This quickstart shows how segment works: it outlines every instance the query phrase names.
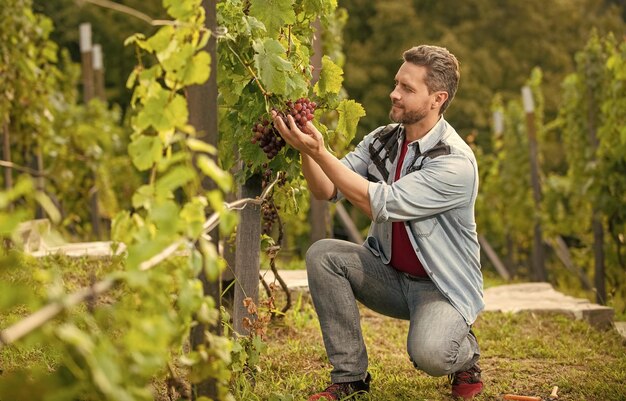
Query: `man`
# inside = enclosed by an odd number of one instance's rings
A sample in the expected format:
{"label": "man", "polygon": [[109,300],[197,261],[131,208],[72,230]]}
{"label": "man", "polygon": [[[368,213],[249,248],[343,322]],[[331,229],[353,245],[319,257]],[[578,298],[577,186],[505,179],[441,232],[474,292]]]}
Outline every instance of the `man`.
{"label": "man", "polygon": [[332,365],[331,384],[327,389],[310,397],[309,401],[323,399],[338,400],[350,395],[369,391],[371,377],[367,370],[368,360],[360,325],[357,301],[382,314],[410,321],[406,350],[414,366],[433,376],[450,375],[453,396],[470,399],[483,389],[478,363],[479,347],[470,326],[484,306],[474,208],[478,185],[478,175],[475,157],[468,146],[445,120],[443,114],[455,95],[460,75],[456,58],[445,48],[424,45],[408,49],[403,55],[404,60],[395,77],[395,86],[390,95],[392,105],[389,115],[394,124],[379,128],[365,137],[354,150],[340,161],[325,148],[322,135],[310,122],[302,132],[288,116],[289,127],[274,112],[274,123],[286,141],[301,153],[303,173],[311,191],[317,199],[347,199],[373,220],[364,245],[329,239],[318,241],[308,250],[306,259],[310,290],[320,322],[327,355]]}

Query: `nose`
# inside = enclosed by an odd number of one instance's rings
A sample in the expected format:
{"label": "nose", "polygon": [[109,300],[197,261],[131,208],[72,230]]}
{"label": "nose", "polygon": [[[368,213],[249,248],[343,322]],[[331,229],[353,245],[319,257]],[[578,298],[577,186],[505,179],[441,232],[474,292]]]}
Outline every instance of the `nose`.
{"label": "nose", "polygon": [[397,86],[394,86],[394,88],[391,92],[389,96],[390,96],[391,101],[400,100],[400,96],[397,90]]}

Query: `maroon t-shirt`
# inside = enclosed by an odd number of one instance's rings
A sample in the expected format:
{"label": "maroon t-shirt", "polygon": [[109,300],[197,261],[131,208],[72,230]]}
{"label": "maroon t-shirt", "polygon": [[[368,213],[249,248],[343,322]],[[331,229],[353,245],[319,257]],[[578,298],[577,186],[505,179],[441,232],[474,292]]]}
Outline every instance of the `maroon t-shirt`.
{"label": "maroon t-shirt", "polygon": [[[392,222],[392,246],[391,259],[390,263],[392,267],[399,271],[415,276],[427,278],[428,276],[421,263],[417,257],[411,243],[405,225],[405,221]],[[395,174],[394,182],[399,179],[401,174],[403,161],[407,152],[408,144],[404,139]]]}

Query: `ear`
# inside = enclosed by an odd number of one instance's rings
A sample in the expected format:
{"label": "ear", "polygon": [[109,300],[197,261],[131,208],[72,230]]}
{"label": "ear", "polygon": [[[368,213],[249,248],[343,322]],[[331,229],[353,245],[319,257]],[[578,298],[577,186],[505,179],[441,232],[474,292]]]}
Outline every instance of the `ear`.
{"label": "ear", "polygon": [[436,109],[441,108],[441,107],[445,102],[448,98],[448,93],[444,91],[438,91],[436,93],[432,103],[431,106],[432,109]]}

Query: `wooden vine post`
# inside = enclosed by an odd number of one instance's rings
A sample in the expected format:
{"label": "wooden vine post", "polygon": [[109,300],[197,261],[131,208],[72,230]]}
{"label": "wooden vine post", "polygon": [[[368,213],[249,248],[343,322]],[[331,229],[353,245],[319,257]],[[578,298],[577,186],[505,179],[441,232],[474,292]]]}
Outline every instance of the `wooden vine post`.
{"label": "wooden vine post", "polygon": [[104,74],[103,57],[102,48],[100,44],[93,44],[93,69],[94,87],[94,91],[95,97],[105,102],[106,101],[105,90]]}
{"label": "wooden vine post", "polygon": [[[309,198],[310,210],[309,209],[310,241],[311,244],[321,239],[328,238],[332,233],[329,206],[327,200],[318,200],[311,194]],[[315,28],[315,32],[312,44],[313,54],[310,61],[313,68],[311,83],[313,86],[319,79],[322,66],[323,47],[321,38],[322,34],[322,28],[319,18],[312,24]]]}
{"label": "wooden vine post", "polygon": [[522,97],[524,110],[526,115],[527,131],[529,146],[530,158],[531,180],[535,208],[534,221],[534,234],[532,258],[532,280],[542,282],[547,281],[547,276],[544,263],[544,257],[542,231],[540,214],[541,208],[541,188],[540,184],[537,152],[537,146],[534,103],[531,88],[525,85],[522,89]]}
{"label": "wooden vine post", "polygon": [[[8,121],[3,121],[2,126],[3,148],[3,160],[11,164],[10,134],[9,131],[9,125]],[[12,173],[12,168],[8,166],[4,167],[4,186],[5,190],[9,191],[13,188]],[[9,210],[12,210],[12,205],[9,205]],[[8,120],[8,117],[5,118]]]}
{"label": "wooden vine post", "polygon": [[[592,219],[591,223],[593,235],[594,269],[594,283],[596,295],[596,302],[605,306],[607,298],[605,280],[604,228],[602,221],[602,213],[597,204],[592,205]],[[597,121],[598,103],[594,94],[596,88],[593,70],[589,64],[585,65],[587,99],[588,105],[587,110],[588,114],[587,119],[587,133],[590,146],[593,151],[591,160],[595,165],[596,161],[596,156],[599,146],[599,141],[597,135]]]}
{"label": "wooden vine post", "polygon": [[[217,148],[218,137],[217,118],[217,98],[218,94],[216,76],[217,69],[216,40],[214,33],[216,29],[216,0],[203,0],[202,5],[205,11],[205,26],[210,36],[205,49],[210,54],[211,60],[209,78],[204,84],[190,86],[187,91],[187,105],[189,113],[189,122],[195,129],[199,139]],[[203,397],[214,399],[218,396],[217,385],[215,378],[209,378],[193,385],[192,394],[193,400]],[[219,279],[213,282],[209,281],[203,270],[198,277],[203,286],[204,295],[213,297],[219,313],[220,307],[221,286]],[[207,328],[202,324],[198,324],[191,329],[190,342],[192,349],[196,349],[206,343],[204,332]],[[215,227],[209,232],[212,242],[217,248],[219,240],[219,228]],[[202,182],[203,190],[210,191],[217,188],[212,180],[206,179]],[[216,334],[221,334],[220,318],[218,324],[208,329]],[[218,155],[213,155],[214,161]]]}
{"label": "wooden vine post", "polygon": [[[81,57],[81,67],[83,90],[83,99],[85,104],[88,104],[95,96],[94,71],[94,60],[91,25],[90,23],[81,23],[79,27],[79,41]],[[89,193],[89,197],[91,209],[92,234],[97,238],[101,238],[101,228],[100,215],[98,201],[98,190],[96,184],[96,174],[92,170],[92,177],[94,184]]]}
{"label": "wooden vine post", "polygon": [[[261,205],[247,205],[240,213],[240,219],[236,235],[235,274],[236,283],[234,288],[233,325],[235,332],[243,335],[247,334],[244,325],[244,317],[253,320],[257,317],[250,314],[244,304],[244,300],[249,297],[257,306],[259,301],[260,246],[261,232]],[[257,175],[252,175],[241,188],[239,198],[253,198],[261,194],[261,177]]]}
{"label": "wooden vine post", "polygon": [[79,27],[79,41],[81,57],[81,69],[83,89],[83,99],[86,105],[93,98],[95,93],[94,84],[93,58],[92,32],[90,23],[81,23]]}

